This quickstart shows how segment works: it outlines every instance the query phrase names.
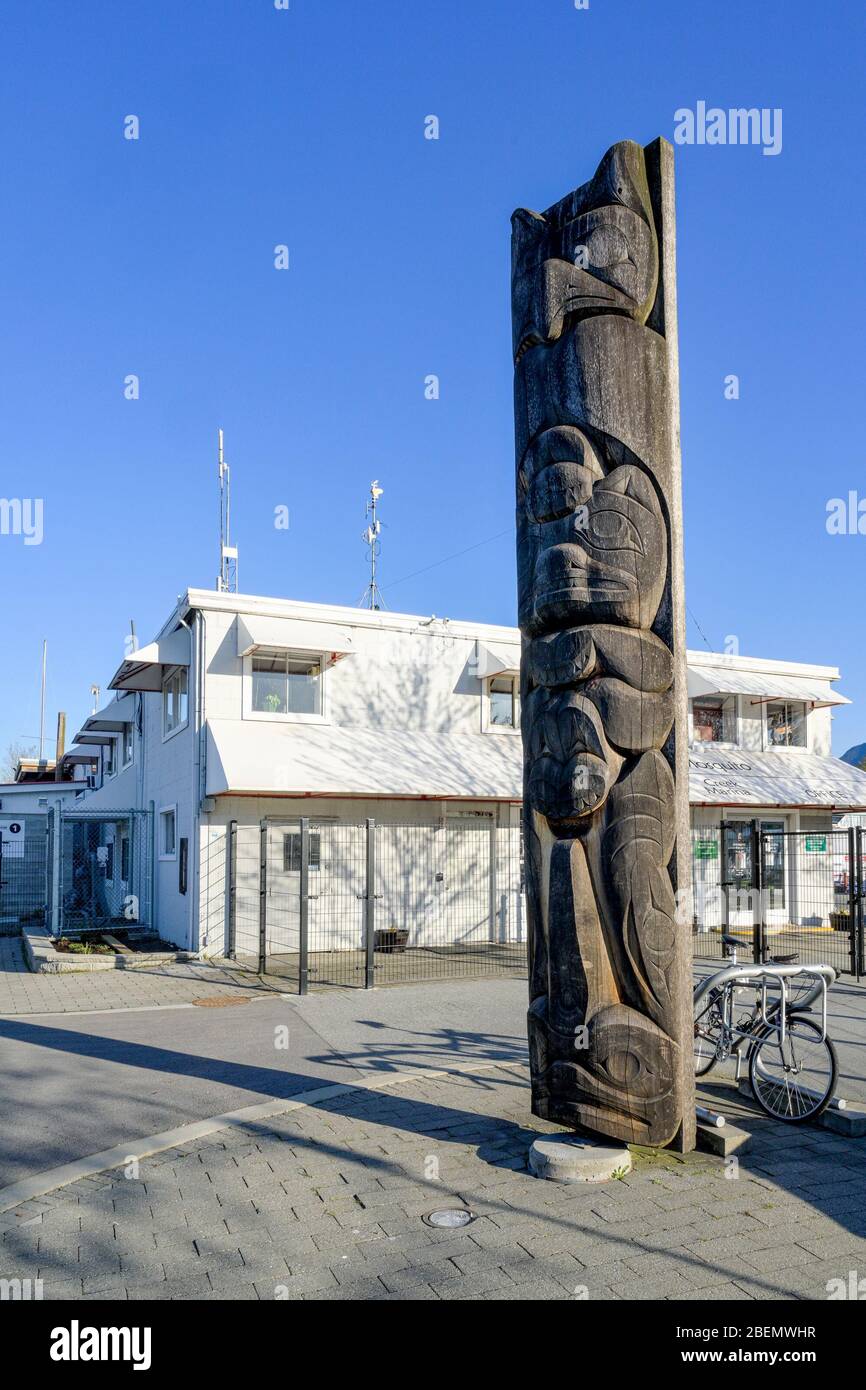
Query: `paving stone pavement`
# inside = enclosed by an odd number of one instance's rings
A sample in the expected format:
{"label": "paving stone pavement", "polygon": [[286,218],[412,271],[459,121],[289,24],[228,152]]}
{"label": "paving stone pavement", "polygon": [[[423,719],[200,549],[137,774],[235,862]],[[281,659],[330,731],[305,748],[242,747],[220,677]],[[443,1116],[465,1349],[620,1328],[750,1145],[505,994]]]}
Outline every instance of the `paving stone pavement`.
{"label": "paving stone pavement", "polygon": [[202,998],[246,998],[274,993],[273,986],[261,985],[256,976],[221,963],[203,961],[175,962],[123,970],[53,974],[30,972],[27,966],[20,937],[0,938],[0,1016],[43,1013],[109,1010],[189,1003]]}
{"label": "paving stone pavement", "polygon": [[[828,1298],[828,1281],[866,1274],[866,1144],[813,1129],[788,1127],[761,1117],[733,1098],[730,1109],[748,1117],[754,1144],[738,1163],[712,1157],[637,1150],[632,1174],[600,1186],[563,1186],[535,1179],[525,1170],[529,1145],[539,1132],[557,1132],[530,1115],[527,1070],[520,1064],[505,1064],[474,1076],[416,1079],[384,1092],[361,1090],[156,1155],[128,1174],[116,1169],[72,1184],[0,1216],[0,1279],[42,1279],[44,1299],[539,1300],[788,1300]],[[460,1230],[434,1229],[421,1220],[431,1210],[454,1206],[470,1208],[477,1219]]]}

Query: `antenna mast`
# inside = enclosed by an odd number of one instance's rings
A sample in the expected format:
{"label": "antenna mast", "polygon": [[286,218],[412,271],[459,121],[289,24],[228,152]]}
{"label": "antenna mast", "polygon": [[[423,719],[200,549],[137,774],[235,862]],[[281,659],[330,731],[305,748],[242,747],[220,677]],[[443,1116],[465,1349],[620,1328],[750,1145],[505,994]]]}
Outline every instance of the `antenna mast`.
{"label": "antenna mast", "polygon": [[218,459],[220,494],[220,570],[216,584],[217,592],[236,593],[238,589],[238,549],[230,544],[230,469],[224,458],[224,445],[223,429],[218,429]]}
{"label": "antenna mast", "polygon": [[363,594],[359,606],[377,610],[384,608],[385,604],[377,582],[376,573],[377,558],[380,552],[380,542],[381,522],[377,516],[377,503],[384,491],[374,479],[370,487],[370,498],[366,506],[366,514],[369,518],[369,523],[361,538],[369,549],[370,573],[370,581]]}

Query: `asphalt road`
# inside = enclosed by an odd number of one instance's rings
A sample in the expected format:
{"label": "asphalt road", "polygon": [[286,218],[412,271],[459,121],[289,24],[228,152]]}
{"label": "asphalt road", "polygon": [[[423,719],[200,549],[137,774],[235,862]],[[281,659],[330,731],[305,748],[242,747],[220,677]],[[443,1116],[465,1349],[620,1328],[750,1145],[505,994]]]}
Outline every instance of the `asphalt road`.
{"label": "asphalt road", "polygon": [[[99,1150],[272,1098],[292,1097],[322,1084],[359,1080],[372,1075],[525,1058],[525,981],[496,979],[448,982],[370,991],[322,993],[217,1008],[180,1007],[1,1017],[2,1091],[0,1095],[0,1187]],[[840,1056],[839,1095],[866,1104],[866,988],[842,981],[831,993],[829,1026]]]}
{"label": "asphalt road", "polygon": [[357,1080],[371,1075],[448,1066],[449,1062],[513,1060],[525,1057],[525,981],[506,979],[451,982],[373,991],[311,994],[303,999],[274,997],[242,1005],[210,1008],[178,1007],[0,1018],[2,1085],[0,1089],[0,1186],[115,1145],[272,1098],[292,1097],[322,1084]]}

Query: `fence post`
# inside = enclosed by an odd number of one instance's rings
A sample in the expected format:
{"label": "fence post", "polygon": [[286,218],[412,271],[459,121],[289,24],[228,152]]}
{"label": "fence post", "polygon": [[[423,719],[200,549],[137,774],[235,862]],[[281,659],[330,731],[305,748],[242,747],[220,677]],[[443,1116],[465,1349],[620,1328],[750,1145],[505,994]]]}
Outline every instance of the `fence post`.
{"label": "fence post", "polygon": [[857,853],[857,835],[853,826],[847,830],[848,843],[849,887],[849,937],[851,972],[859,981],[860,969],[860,929],[858,906],[862,909],[862,901],[859,891],[859,857]]}
{"label": "fence post", "polygon": [[52,866],[51,877],[52,899],[50,907],[51,915],[50,931],[54,935],[59,936],[62,931],[61,911],[62,897],[60,877],[61,871],[62,840],[63,836],[62,804],[58,798],[52,810]]}
{"label": "fence post", "polygon": [[301,856],[299,882],[299,995],[307,995],[309,986],[309,857],[310,848],[309,817],[300,817],[300,852]]}
{"label": "fence post", "polygon": [[376,869],[375,858],[375,820],[368,818],[366,822],[366,885],[364,915],[365,947],[365,989],[373,988],[375,983],[375,873]]}
{"label": "fence post", "polygon": [[147,834],[149,859],[146,869],[149,896],[148,911],[154,931],[159,932],[156,890],[156,865],[157,855],[156,836],[158,832],[156,821],[155,801],[150,800],[148,806],[148,830]]}
{"label": "fence post", "polygon": [[262,820],[260,824],[260,874],[259,897],[259,935],[258,972],[260,976],[264,975],[266,968],[267,946],[267,845],[268,829],[266,820]]}
{"label": "fence post", "polygon": [[236,960],[236,876],[237,854],[237,820],[231,820],[228,827],[227,899],[227,930],[226,953],[228,959]]}
{"label": "fence post", "polygon": [[752,873],[751,896],[754,904],[754,893],[757,892],[758,911],[753,908],[753,962],[760,965],[764,962],[766,939],[764,912],[764,890],[763,857],[764,837],[759,828],[757,819],[753,819],[751,823]]}

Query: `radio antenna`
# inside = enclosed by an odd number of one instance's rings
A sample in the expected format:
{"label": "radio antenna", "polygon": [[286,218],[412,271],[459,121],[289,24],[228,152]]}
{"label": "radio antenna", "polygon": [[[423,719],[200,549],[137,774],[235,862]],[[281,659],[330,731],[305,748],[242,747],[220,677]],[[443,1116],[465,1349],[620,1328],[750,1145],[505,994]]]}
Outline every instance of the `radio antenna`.
{"label": "radio antenna", "polygon": [[238,589],[238,549],[230,543],[230,468],[224,458],[224,440],[223,431],[220,427],[218,431],[218,458],[220,501],[220,570],[216,585],[217,592],[236,593]]}
{"label": "radio antenna", "polygon": [[377,580],[377,560],[381,550],[379,538],[382,524],[377,515],[378,500],[383,494],[383,490],[379,485],[378,480],[373,480],[370,487],[370,496],[366,506],[366,513],[368,524],[361,538],[369,548],[370,580],[362,596],[359,606],[375,610],[383,609],[385,605]]}

